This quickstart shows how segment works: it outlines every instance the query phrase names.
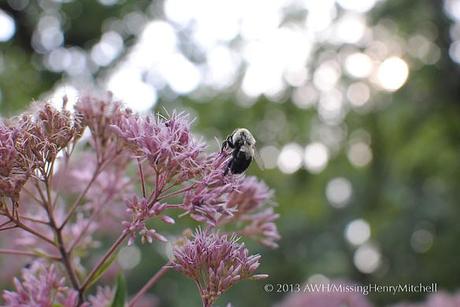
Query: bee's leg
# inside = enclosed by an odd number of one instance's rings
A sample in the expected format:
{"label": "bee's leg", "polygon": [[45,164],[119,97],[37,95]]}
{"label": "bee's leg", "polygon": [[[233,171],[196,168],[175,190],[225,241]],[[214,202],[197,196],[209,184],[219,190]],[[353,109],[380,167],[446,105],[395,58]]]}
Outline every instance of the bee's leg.
{"label": "bee's leg", "polygon": [[228,147],[233,149],[235,147],[232,141],[232,136],[228,136],[226,140],[222,143],[221,149],[221,153],[228,145]]}
{"label": "bee's leg", "polygon": [[223,152],[228,145],[227,146],[227,141],[224,141],[221,146],[221,152]]}
{"label": "bee's leg", "polygon": [[235,148],[235,146],[232,141],[232,136],[228,136],[227,141],[228,146],[233,149]]}

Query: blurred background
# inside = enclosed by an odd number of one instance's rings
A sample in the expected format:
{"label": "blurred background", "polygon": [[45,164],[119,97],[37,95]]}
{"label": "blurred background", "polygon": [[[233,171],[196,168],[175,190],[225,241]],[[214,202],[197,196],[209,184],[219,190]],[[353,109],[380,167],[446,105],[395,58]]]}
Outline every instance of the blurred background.
{"label": "blurred background", "polygon": [[[215,137],[222,139],[236,127],[246,127],[254,133],[266,168],[263,172],[252,166],[248,173],[259,176],[276,191],[277,210],[281,215],[278,224],[283,237],[277,250],[266,249],[248,242],[253,251],[263,254],[261,272],[270,274],[270,283],[289,283],[338,278],[365,284],[438,283],[438,287],[452,293],[459,289],[460,189],[460,0],[250,0],[167,0],[163,1],[97,0],[0,0],[0,114],[4,117],[19,113],[33,100],[48,99],[60,103],[64,94],[73,102],[80,91],[108,90],[136,111],[184,109],[198,118],[194,130],[216,148]],[[118,263],[126,270],[130,293],[134,293],[164,262],[157,245],[123,249]],[[160,306],[201,306],[194,283],[171,271],[152,291],[159,298]],[[229,291],[219,302],[222,307],[230,300],[234,306],[270,306],[282,300],[283,293],[264,293],[263,282],[242,282]],[[423,299],[424,293],[374,294],[368,298],[378,306]],[[1,288],[11,287],[10,280],[0,280]]]}

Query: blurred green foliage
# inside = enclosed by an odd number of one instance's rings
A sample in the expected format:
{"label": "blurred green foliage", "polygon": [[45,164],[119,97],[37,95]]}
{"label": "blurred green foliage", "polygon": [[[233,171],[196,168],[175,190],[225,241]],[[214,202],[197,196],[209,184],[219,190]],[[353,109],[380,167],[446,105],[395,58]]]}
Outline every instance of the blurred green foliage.
{"label": "blurred green foliage", "polygon": [[[454,291],[460,287],[460,263],[458,259],[460,232],[460,158],[460,69],[449,57],[449,21],[443,12],[442,1],[387,0],[369,14],[369,22],[391,21],[396,32],[404,39],[428,27],[437,34],[435,41],[441,52],[440,60],[435,65],[424,65],[412,60],[409,79],[403,88],[393,94],[373,91],[370,100],[374,107],[366,112],[349,112],[342,126],[350,135],[354,130],[366,131],[371,138],[372,162],[358,169],[347,158],[346,146],[334,153],[327,167],[317,175],[301,169],[293,174],[284,174],[277,169],[259,170],[253,165],[248,172],[259,176],[276,191],[277,210],[281,215],[278,226],[283,237],[278,250],[269,250],[248,242],[252,250],[263,255],[260,271],[270,275],[269,283],[301,283],[314,274],[322,274],[332,278],[344,278],[363,283],[372,282],[381,284],[438,282],[440,288]],[[272,145],[278,148],[293,142],[304,145],[311,141],[310,132],[317,118],[315,109],[301,110],[288,98],[281,102],[273,102],[261,96],[250,108],[237,103],[236,92],[228,91],[212,98],[176,97],[161,96],[156,110],[187,109],[197,116],[195,131],[205,137],[214,146],[214,136],[221,140],[236,127],[246,127],[260,135],[258,146]],[[48,71],[42,64],[43,57],[32,48],[30,41],[42,6],[32,0],[27,10],[16,11],[4,0],[0,8],[15,18],[18,32],[11,41],[0,43],[0,114],[7,116],[24,109],[27,104],[52,88],[65,75]],[[57,8],[64,19],[65,44],[86,49],[100,37],[105,21],[149,8],[150,18],[163,18],[161,2],[127,1],[108,7],[93,1],[85,0],[59,4]],[[365,274],[356,269],[353,258],[356,248],[347,243],[344,234],[346,224],[358,218],[366,219],[371,229],[371,240],[378,246],[382,259],[381,267],[372,274]],[[150,291],[160,298],[161,306],[199,306],[198,294],[193,283],[172,271]],[[266,294],[263,289],[264,281],[242,283],[236,286],[219,301],[220,307],[230,301],[236,306],[268,306],[282,299],[281,293]],[[141,264],[125,273],[129,293],[134,293],[165,261],[160,245],[144,246]],[[329,205],[325,193],[328,182],[335,177],[345,177],[351,182],[353,189],[352,199],[346,208],[335,208]],[[426,228],[433,236],[433,245],[422,253],[414,251],[411,242],[414,232]],[[420,298],[421,294],[371,294],[372,301],[379,305]],[[99,68],[92,71],[94,82],[110,68]],[[125,46],[131,46],[136,35],[124,35]],[[317,53],[318,58],[323,50],[333,50],[342,47],[325,45]],[[269,126],[260,125],[268,120]]]}

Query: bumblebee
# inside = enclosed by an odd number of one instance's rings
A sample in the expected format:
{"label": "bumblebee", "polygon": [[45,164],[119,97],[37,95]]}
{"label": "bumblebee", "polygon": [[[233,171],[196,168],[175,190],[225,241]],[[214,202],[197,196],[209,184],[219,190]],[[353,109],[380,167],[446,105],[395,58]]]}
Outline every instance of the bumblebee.
{"label": "bumblebee", "polygon": [[240,174],[247,170],[253,159],[254,159],[260,168],[263,169],[263,164],[258,153],[256,149],[256,140],[248,129],[243,128],[239,128],[234,130],[232,134],[228,136],[222,144],[221,151],[223,151],[228,148],[232,149],[232,157],[227,166],[224,172],[225,176],[229,171],[233,174]]}

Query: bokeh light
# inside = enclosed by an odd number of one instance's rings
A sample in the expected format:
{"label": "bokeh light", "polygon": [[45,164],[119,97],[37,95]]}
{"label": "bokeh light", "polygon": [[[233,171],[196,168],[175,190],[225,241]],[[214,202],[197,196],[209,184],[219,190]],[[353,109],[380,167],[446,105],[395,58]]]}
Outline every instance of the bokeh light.
{"label": "bokeh light", "polygon": [[366,242],[370,237],[371,233],[369,224],[363,219],[357,219],[352,221],[348,224],[347,225],[345,229],[345,237],[349,243],[353,245],[358,246]]}
{"label": "bokeh light", "polygon": [[370,243],[362,245],[355,251],[353,259],[354,264],[359,271],[363,273],[369,274],[375,272],[379,267],[381,263],[381,256],[380,252],[377,247]]}
{"label": "bokeh light", "polygon": [[379,0],[362,0],[358,1],[352,0],[337,0],[337,3],[342,7],[347,10],[355,11],[358,12],[363,13],[367,12],[373,8],[374,6],[378,1]]}
{"label": "bokeh light", "polygon": [[402,87],[407,80],[409,73],[409,69],[407,63],[402,59],[398,57],[390,57],[381,63],[378,69],[377,74],[377,78],[380,86],[384,89],[391,92],[395,91]]}
{"label": "bokeh light", "polygon": [[0,42],[4,42],[10,40],[13,36],[14,35],[16,30],[15,23],[12,17],[10,16],[2,10],[0,10]]}
{"label": "bokeh light", "polygon": [[371,74],[373,69],[373,65],[372,61],[370,57],[363,53],[355,53],[348,56],[345,61],[345,68],[348,74],[353,77],[358,78],[363,78],[367,77]]}
{"label": "bokeh light", "polygon": [[351,105],[358,108],[363,106],[369,101],[371,94],[370,89],[368,85],[362,82],[356,82],[351,84],[348,88],[346,95]]}
{"label": "bokeh light", "polygon": [[264,164],[265,169],[272,169],[276,168],[279,154],[280,154],[278,149],[274,146],[264,146],[264,147],[260,149],[260,154]]}
{"label": "bokeh light", "polygon": [[357,14],[351,13],[347,13],[340,18],[337,22],[335,26],[335,40],[340,43],[344,43],[353,44],[360,42],[363,38],[365,34],[366,28],[365,20],[363,16]]}
{"label": "bokeh light", "polygon": [[429,231],[425,229],[418,229],[412,234],[410,242],[412,247],[415,252],[420,253],[424,253],[428,251],[432,246],[433,244],[434,238],[433,234]]}
{"label": "bokeh light", "polygon": [[284,146],[279,154],[277,163],[280,170],[284,173],[290,174],[295,172],[301,168],[302,162],[302,155],[303,151],[302,147],[298,144],[294,143],[291,143]]}
{"label": "bokeh light", "polygon": [[104,33],[100,41],[92,47],[91,54],[91,58],[97,65],[102,66],[107,66],[122,52],[123,48],[123,41],[120,35],[116,32],[110,31],[111,32]]}
{"label": "bokeh light", "polygon": [[342,208],[346,206],[349,202],[352,196],[352,187],[351,182],[347,179],[342,177],[338,177],[331,180],[327,183],[326,190],[326,196],[329,202],[333,207],[338,208]]}
{"label": "bokeh light", "polygon": [[327,165],[329,158],[329,152],[327,147],[323,144],[318,142],[308,144],[305,148],[303,158],[305,167],[309,172],[314,173],[318,173],[322,171]]}
{"label": "bokeh light", "polygon": [[122,248],[119,252],[117,257],[117,261],[118,263],[122,268],[127,270],[132,269],[138,265],[140,263],[142,255],[140,250],[137,246],[133,245],[131,246],[127,246]]}
{"label": "bokeh light", "polygon": [[307,109],[311,107],[316,103],[319,96],[317,91],[314,86],[310,85],[304,85],[306,86],[299,87],[294,90],[294,92],[292,96],[292,100],[296,106],[302,109]]}
{"label": "bokeh light", "polygon": [[369,146],[369,145],[364,142],[352,142],[349,147],[347,154],[347,156],[352,165],[356,167],[363,167],[370,163],[372,159],[372,152]]}

